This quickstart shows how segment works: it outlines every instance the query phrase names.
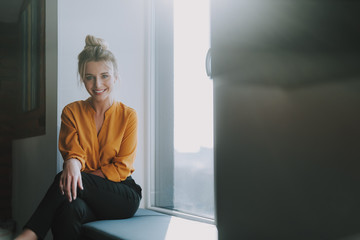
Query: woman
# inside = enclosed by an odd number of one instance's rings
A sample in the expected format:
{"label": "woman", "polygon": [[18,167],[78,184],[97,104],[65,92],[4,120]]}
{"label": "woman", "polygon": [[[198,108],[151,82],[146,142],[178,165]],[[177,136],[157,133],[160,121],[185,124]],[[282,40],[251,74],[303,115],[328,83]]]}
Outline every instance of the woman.
{"label": "woman", "polygon": [[55,240],[60,239],[68,240],[80,238],[82,224],[87,222],[104,219],[111,219],[128,218],[134,215],[141,199],[141,188],[134,181],[131,176],[134,170],[133,163],[135,158],[137,142],[137,116],[136,111],[120,102],[115,102],[112,94],[115,83],[118,79],[118,73],[116,59],[102,39],[89,35],[85,39],[86,45],[78,57],[78,69],[81,80],[90,96],[87,100],[74,102],[66,106],[63,110],[61,118],[61,126],[59,138],[59,148],[64,160],[63,171],[58,174],[45,196],[17,239],[43,239],[50,227]]}

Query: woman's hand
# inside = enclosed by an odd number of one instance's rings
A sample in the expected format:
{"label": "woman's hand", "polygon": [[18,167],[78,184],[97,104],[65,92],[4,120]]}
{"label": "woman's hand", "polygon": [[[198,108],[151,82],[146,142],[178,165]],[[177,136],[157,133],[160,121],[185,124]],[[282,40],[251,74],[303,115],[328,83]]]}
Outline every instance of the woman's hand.
{"label": "woman's hand", "polygon": [[63,171],[60,178],[60,182],[59,184],[61,193],[64,195],[65,194],[69,201],[70,202],[76,199],[77,195],[77,187],[78,187],[83,190],[83,187],[81,175],[80,169],[81,171],[81,164],[79,160],[75,159],[70,159],[64,162]]}

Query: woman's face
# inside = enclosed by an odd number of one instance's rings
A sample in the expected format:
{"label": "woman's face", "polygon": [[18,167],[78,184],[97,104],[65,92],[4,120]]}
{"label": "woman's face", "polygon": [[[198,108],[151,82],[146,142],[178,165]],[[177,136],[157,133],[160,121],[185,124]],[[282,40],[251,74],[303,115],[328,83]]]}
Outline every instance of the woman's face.
{"label": "woman's face", "polygon": [[104,101],[109,100],[117,77],[114,76],[113,69],[108,66],[104,61],[97,62],[91,61],[86,64],[85,73],[83,80],[86,89],[94,101]]}

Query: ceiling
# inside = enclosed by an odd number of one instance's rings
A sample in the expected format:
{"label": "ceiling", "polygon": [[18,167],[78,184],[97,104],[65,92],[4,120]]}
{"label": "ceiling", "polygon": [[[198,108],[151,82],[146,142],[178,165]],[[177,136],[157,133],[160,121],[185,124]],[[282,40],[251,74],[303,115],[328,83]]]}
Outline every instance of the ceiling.
{"label": "ceiling", "polygon": [[0,0],[0,22],[10,23],[14,23],[17,22],[20,10],[23,0]]}

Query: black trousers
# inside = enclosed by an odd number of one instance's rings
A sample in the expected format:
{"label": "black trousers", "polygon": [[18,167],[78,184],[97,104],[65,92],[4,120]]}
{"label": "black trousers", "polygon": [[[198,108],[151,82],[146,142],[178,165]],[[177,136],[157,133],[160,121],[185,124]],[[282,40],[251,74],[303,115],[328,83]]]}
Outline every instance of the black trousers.
{"label": "black trousers", "polygon": [[54,181],[32,216],[24,227],[33,230],[37,235],[39,239],[44,239],[50,227],[53,234],[54,240],[65,240],[80,239],[81,233],[81,225],[91,221],[109,219],[120,219],[132,217],[138,209],[141,198],[141,189],[130,176],[124,182],[113,182],[95,175],[82,172],[82,179],[84,190],[78,189],[78,196],[76,200],[69,202],[65,195],[60,194],[59,184],[61,172],[55,176]]}

